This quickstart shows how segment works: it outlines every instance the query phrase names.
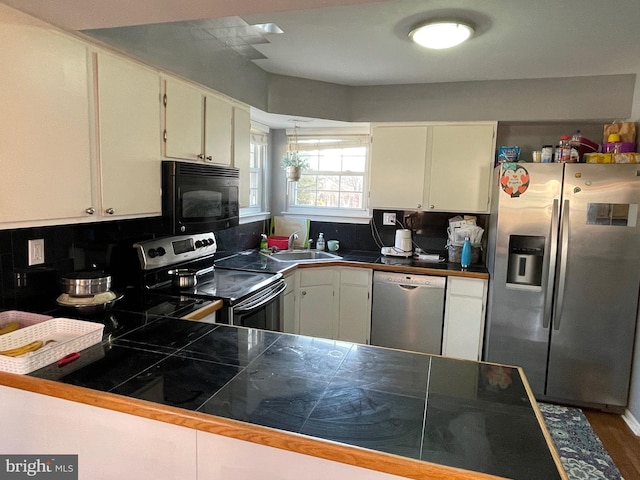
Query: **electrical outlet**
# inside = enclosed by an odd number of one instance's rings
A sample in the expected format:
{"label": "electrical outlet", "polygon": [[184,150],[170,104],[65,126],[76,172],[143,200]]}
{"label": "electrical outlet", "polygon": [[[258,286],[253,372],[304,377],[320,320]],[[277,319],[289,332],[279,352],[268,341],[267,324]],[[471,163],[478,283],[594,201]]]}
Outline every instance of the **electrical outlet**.
{"label": "electrical outlet", "polygon": [[392,226],[396,224],[396,213],[390,212],[384,212],[383,215],[383,225],[392,225]]}
{"label": "electrical outlet", "polygon": [[28,266],[42,264],[45,262],[44,247],[44,239],[36,239],[32,240],[28,240]]}

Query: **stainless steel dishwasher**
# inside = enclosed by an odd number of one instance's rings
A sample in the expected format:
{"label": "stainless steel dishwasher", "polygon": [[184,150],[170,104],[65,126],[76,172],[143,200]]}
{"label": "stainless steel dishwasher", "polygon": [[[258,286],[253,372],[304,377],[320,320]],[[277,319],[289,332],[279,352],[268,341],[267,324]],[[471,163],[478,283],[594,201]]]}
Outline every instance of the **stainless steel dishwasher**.
{"label": "stainless steel dishwasher", "polygon": [[382,346],[433,354],[441,354],[446,277],[440,277],[376,271],[373,277],[373,290],[371,340],[372,345]]}

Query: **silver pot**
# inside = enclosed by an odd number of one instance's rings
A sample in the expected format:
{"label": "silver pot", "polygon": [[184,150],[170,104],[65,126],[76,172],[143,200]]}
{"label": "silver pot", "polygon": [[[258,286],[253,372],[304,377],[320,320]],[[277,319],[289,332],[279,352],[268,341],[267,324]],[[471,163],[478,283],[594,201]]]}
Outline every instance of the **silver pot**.
{"label": "silver pot", "polygon": [[197,285],[197,276],[213,271],[214,267],[209,267],[204,269],[198,270],[184,268],[178,269],[169,270],[168,273],[172,278],[172,282],[173,286],[181,289],[192,288]]}
{"label": "silver pot", "polygon": [[74,272],[64,275],[61,280],[61,284],[63,293],[76,296],[85,296],[94,295],[108,291],[111,286],[111,276],[103,272],[89,271],[87,272]]}

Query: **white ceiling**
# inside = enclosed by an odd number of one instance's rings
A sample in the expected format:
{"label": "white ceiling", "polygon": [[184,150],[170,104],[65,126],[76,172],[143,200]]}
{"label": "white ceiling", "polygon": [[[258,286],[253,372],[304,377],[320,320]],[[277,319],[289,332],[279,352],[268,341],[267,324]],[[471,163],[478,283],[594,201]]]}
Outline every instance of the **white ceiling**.
{"label": "white ceiling", "polygon": [[[400,0],[393,1],[353,0],[204,0],[176,2],[168,0],[56,0],[0,0],[7,4],[67,29],[78,30],[125,27],[108,33],[125,32],[131,42],[141,39],[159,23],[171,22],[161,26],[163,35],[180,37],[177,55],[189,55],[203,50],[189,47],[184,42],[202,42],[202,29],[206,28],[210,19],[237,16],[249,24],[273,22],[285,31],[282,35],[265,35],[265,42],[252,46],[267,59],[251,60],[266,72],[353,86],[520,79],[640,73],[640,0],[619,0],[612,2],[597,0]],[[456,17],[470,21],[476,28],[476,35],[467,43],[446,51],[429,51],[410,44],[406,34],[416,22],[432,17]],[[185,41],[185,28],[191,33]]]}

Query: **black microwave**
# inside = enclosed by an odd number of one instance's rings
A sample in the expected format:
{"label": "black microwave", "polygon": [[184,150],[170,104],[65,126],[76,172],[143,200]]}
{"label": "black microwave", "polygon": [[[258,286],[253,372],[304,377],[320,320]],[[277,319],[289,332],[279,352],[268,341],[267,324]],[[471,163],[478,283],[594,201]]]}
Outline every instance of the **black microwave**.
{"label": "black microwave", "polygon": [[162,204],[163,216],[169,224],[173,235],[213,232],[239,225],[239,172],[238,168],[178,161],[166,161],[162,161]]}

